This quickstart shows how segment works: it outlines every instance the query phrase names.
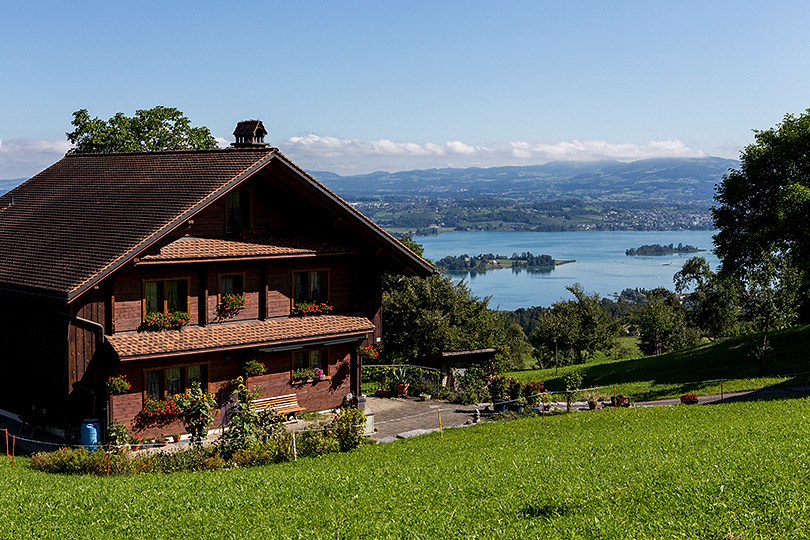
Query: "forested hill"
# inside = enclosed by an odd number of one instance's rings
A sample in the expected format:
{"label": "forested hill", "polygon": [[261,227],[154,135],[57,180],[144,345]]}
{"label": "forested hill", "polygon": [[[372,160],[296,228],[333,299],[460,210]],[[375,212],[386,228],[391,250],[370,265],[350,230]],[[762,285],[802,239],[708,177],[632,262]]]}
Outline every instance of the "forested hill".
{"label": "forested hill", "polygon": [[388,197],[414,195],[433,197],[465,199],[492,198],[543,201],[569,199],[627,202],[635,201],[711,205],[715,186],[729,169],[739,167],[737,160],[709,157],[705,158],[681,158],[649,159],[626,163],[615,161],[577,162],[553,162],[542,165],[483,168],[413,170],[393,173],[381,172],[350,176],[342,176],[328,172],[312,172],[315,177],[344,198],[354,199],[372,196]]}

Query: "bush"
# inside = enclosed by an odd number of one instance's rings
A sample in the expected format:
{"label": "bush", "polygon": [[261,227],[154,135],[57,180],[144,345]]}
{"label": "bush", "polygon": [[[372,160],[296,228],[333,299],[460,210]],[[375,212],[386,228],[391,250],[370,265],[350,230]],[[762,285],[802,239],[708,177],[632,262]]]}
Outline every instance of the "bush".
{"label": "bush", "polygon": [[340,449],[337,437],[334,431],[329,428],[322,428],[319,426],[302,432],[297,439],[297,447],[298,455],[305,457],[316,457],[324,454],[336,452]]}
{"label": "bush", "polygon": [[108,462],[110,474],[117,475],[130,473],[132,469],[130,461],[126,456],[118,454],[108,455],[104,450],[89,451],[83,448],[61,448],[53,452],[42,452],[34,454],[31,459],[32,468],[46,472],[61,474],[84,474],[102,476],[107,474]]}
{"label": "bush", "polygon": [[339,449],[343,452],[350,451],[360,446],[364,435],[366,420],[365,414],[354,406],[343,406],[339,411],[331,425],[334,429],[339,445]]}

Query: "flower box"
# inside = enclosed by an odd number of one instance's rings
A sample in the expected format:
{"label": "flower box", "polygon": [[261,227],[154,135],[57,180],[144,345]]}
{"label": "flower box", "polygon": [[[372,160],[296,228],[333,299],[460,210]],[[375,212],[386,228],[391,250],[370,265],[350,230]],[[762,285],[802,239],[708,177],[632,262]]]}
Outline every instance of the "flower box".
{"label": "flower box", "polygon": [[163,313],[155,312],[148,312],[141,326],[141,330],[154,331],[158,331],[166,329],[179,329],[189,324],[191,317],[189,313],[180,311]]}
{"label": "flower box", "polygon": [[328,314],[334,309],[328,302],[295,302],[291,310],[291,315],[313,315]]}
{"label": "flower box", "polygon": [[246,307],[247,301],[245,295],[233,294],[223,294],[220,302],[217,306],[217,312],[222,317],[232,317],[238,314],[240,311]]}
{"label": "flower box", "polygon": [[322,369],[318,368],[310,369],[312,368],[302,368],[294,371],[292,375],[292,379],[294,383],[302,383],[322,380],[326,378],[326,374]]}

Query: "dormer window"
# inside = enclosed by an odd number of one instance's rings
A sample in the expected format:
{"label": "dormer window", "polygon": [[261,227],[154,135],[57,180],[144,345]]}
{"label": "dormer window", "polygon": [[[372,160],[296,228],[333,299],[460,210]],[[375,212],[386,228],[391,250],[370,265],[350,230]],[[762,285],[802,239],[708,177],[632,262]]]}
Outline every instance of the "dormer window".
{"label": "dormer window", "polygon": [[316,270],[318,271],[293,272],[293,300],[295,303],[306,302],[323,302],[328,301],[328,271],[324,270]]}
{"label": "dormer window", "polygon": [[187,312],[189,304],[188,289],[188,279],[174,279],[172,280],[152,280],[144,281],[143,285],[144,297],[144,314],[151,312],[163,313],[182,312]]}
{"label": "dormer window", "polygon": [[237,234],[247,230],[252,226],[251,221],[251,194],[249,189],[231,191],[226,198],[226,232]]}

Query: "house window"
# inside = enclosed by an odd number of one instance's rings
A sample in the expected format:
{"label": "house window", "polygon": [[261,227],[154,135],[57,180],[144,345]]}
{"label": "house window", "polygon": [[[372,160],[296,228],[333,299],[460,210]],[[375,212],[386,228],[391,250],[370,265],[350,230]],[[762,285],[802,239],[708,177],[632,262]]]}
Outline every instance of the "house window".
{"label": "house window", "polygon": [[226,200],[226,232],[233,233],[239,233],[251,227],[251,199],[249,190],[236,190],[228,193]]}
{"label": "house window", "polygon": [[244,274],[240,273],[241,274],[232,274],[220,275],[219,280],[219,287],[220,301],[222,296],[227,294],[242,295],[244,294]]}
{"label": "house window", "polygon": [[146,396],[156,399],[162,399],[168,396],[183,392],[187,389],[193,387],[195,383],[199,383],[201,388],[205,390],[207,385],[206,370],[204,365],[190,365],[188,366],[176,366],[164,369],[145,371],[145,386]]}
{"label": "house window", "polygon": [[188,292],[189,287],[188,283],[188,279],[177,279],[173,280],[153,280],[144,282],[144,313],[153,312],[160,312],[162,313],[180,311],[187,312],[189,303]]}
{"label": "house window", "polygon": [[300,272],[293,272],[293,298],[294,302],[316,302],[328,300],[328,271],[324,270]]}
{"label": "house window", "polygon": [[293,352],[293,371],[296,371],[300,369],[314,369],[319,368],[326,373],[327,367],[325,360],[325,351],[321,349],[315,350]]}

